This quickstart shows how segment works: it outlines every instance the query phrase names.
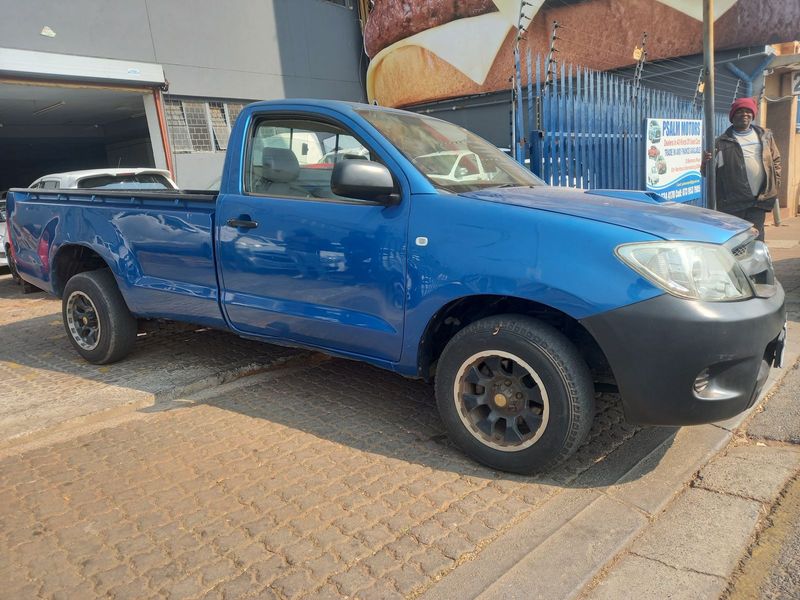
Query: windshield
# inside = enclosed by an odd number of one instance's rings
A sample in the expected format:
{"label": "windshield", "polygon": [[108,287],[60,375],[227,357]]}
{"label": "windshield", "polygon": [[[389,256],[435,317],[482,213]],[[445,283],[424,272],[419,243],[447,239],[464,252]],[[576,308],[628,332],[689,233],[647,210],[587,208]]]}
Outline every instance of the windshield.
{"label": "windshield", "polygon": [[166,178],[158,174],[130,174],[113,176],[109,175],[103,175],[81,179],[78,183],[78,189],[98,188],[113,189],[130,189],[153,190],[174,189]]}
{"label": "windshield", "polygon": [[543,181],[485,140],[458,126],[437,119],[405,112],[365,108],[356,111],[377,129],[394,145],[438,188],[460,193],[495,187],[528,186],[545,185]]}

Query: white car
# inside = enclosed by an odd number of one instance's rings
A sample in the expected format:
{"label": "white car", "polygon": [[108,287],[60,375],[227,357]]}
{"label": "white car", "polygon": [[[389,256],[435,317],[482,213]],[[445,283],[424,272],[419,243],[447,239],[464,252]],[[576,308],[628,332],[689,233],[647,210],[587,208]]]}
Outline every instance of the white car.
{"label": "white car", "polygon": [[170,171],[152,168],[118,168],[114,169],[95,169],[51,174],[38,178],[28,188],[35,189],[87,189],[91,188],[112,189],[163,190],[177,190],[178,186],[172,181]]}
{"label": "white car", "polygon": [[487,181],[492,179],[485,171],[479,156],[472,151],[442,151],[419,156],[413,160],[428,176],[439,180],[457,182]]}
{"label": "white car", "polygon": [[370,154],[368,149],[363,147],[354,147],[352,148],[341,148],[328,152],[320,159],[319,163],[324,164],[334,164],[340,160],[347,159],[357,159],[370,160]]}
{"label": "white car", "polygon": [[4,268],[9,265],[6,253],[6,231],[7,227],[6,222],[6,192],[2,192],[0,199],[0,268]]}

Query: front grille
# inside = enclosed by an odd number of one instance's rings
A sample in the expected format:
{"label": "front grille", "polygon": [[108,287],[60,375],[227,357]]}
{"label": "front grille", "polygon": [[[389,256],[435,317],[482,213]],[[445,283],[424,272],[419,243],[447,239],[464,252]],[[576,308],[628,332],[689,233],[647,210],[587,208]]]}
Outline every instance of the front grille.
{"label": "front grille", "polygon": [[751,239],[744,243],[739,245],[732,249],[732,252],[735,257],[740,260],[747,257],[752,255],[755,247],[755,239]]}

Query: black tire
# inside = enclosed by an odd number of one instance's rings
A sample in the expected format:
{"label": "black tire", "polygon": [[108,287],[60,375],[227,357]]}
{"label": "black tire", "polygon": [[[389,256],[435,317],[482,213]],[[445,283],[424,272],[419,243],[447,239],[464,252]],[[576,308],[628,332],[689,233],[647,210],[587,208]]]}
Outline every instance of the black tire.
{"label": "black tire", "polygon": [[5,249],[7,260],[9,270],[12,277],[12,281],[16,284],[19,285],[23,282],[17,270],[15,262],[11,252],[10,246],[7,244]]}
{"label": "black tire", "polygon": [[75,274],[66,284],[62,299],[62,316],[68,337],[73,346],[80,355],[90,363],[99,364],[106,364],[118,361],[130,353],[137,336],[137,322],[130,312],[119,290],[113,274],[106,269]]}
{"label": "black tire", "polygon": [[549,470],[570,456],[587,438],[594,416],[594,388],[588,367],[572,343],[556,329],[535,319],[520,315],[502,315],[482,319],[467,326],[450,340],[438,361],[435,386],[438,409],[452,440],[468,455],[477,461],[495,469],[522,474],[532,474]]}

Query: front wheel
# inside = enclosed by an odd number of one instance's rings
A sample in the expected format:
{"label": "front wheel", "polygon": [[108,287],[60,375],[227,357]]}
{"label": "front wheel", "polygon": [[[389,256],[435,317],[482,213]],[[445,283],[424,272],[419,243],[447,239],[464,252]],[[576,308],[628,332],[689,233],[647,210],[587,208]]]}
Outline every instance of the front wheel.
{"label": "front wheel", "polygon": [[89,362],[96,364],[107,364],[121,360],[131,351],[137,335],[137,321],[131,314],[118,288],[113,275],[108,269],[80,273],[70,278],[65,287],[62,299],[62,315],[66,331],[70,341],[78,353]]}
{"label": "front wheel", "polygon": [[450,436],[470,457],[488,466],[505,471],[528,474],[546,471],[570,456],[586,439],[594,416],[594,390],[588,367],[572,343],[557,330],[535,319],[520,315],[502,315],[483,319],[469,325],[453,337],[439,359],[436,375],[436,394],[438,409]]}

